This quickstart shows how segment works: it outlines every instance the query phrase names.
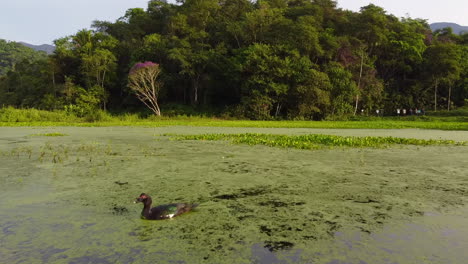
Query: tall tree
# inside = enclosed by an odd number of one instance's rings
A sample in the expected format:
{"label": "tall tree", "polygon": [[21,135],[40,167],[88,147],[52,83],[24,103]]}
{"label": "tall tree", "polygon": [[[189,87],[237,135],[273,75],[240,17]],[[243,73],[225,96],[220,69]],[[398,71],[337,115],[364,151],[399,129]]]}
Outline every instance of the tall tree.
{"label": "tall tree", "polygon": [[102,104],[103,109],[106,109],[107,96],[106,85],[111,84],[111,79],[116,68],[116,63],[117,59],[113,51],[117,44],[117,40],[107,34],[96,32],[89,30],[81,30],[76,35],[60,39],[56,41],[57,48],[54,54],[54,61],[59,65],[66,65],[66,67],[61,67],[62,80],[64,81],[66,77],[71,77],[77,84],[82,86],[89,90],[93,89],[93,93]]}
{"label": "tall tree", "polygon": [[438,96],[440,92],[439,87],[442,85],[446,85],[448,92],[447,97],[448,109],[450,109],[451,91],[453,84],[459,78],[461,69],[460,60],[461,62],[461,56],[458,48],[455,44],[449,43],[437,43],[434,45],[429,46],[424,54],[426,75],[429,75],[429,80],[434,92],[433,103],[434,111],[437,111],[438,101]]}

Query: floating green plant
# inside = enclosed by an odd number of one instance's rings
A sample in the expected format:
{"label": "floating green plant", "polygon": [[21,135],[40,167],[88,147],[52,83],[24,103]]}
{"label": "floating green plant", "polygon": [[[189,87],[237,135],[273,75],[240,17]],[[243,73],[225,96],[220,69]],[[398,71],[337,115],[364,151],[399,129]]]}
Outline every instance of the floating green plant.
{"label": "floating green plant", "polygon": [[54,133],[47,133],[33,134],[30,136],[39,136],[54,137],[67,136],[69,135],[57,132],[52,132]]}
{"label": "floating green plant", "polygon": [[[268,144],[283,144],[285,148],[267,148],[262,145],[225,147],[230,142],[176,141],[160,136],[154,142],[152,135],[162,130],[122,128],[109,134],[110,129],[92,129],[92,133],[76,128],[60,130],[71,135],[58,141],[45,137],[20,142],[30,132],[29,128],[6,129],[0,142],[0,191],[3,200],[0,204],[0,223],[3,233],[0,254],[5,263],[36,263],[38,259],[45,263],[75,263],[88,262],[111,263],[153,263],[156,258],[161,263],[257,263],[261,262],[290,263],[329,263],[362,259],[371,263],[381,263],[384,258],[394,262],[423,263],[425,256],[436,256],[439,263],[464,263],[464,248],[452,248],[443,229],[457,230],[453,240],[461,245],[466,244],[467,233],[464,209],[467,202],[465,147],[451,145],[384,148],[367,148],[372,139],[360,144],[366,147],[353,150],[359,139],[319,135],[307,135],[294,137],[254,134],[231,135],[233,130],[213,130],[226,135],[212,134],[213,139],[245,141],[255,144],[262,140]],[[139,218],[141,208],[132,204],[133,198],[144,191],[155,195],[155,204],[178,202],[200,202],[199,210],[171,221],[146,221]],[[452,209],[459,217],[441,221],[433,225],[425,223]],[[324,151],[298,151],[286,147],[294,143],[328,149]],[[421,134],[435,138],[455,136],[450,132]],[[304,130],[283,130],[268,133],[303,133]],[[406,245],[399,239],[381,239],[389,236],[409,238]],[[180,134],[187,133],[186,127],[168,129]],[[386,146],[402,146],[389,144],[390,139],[378,138]],[[406,227],[403,231],[392,229],[399,224]],[[377,238],[377,242],[368,242],[367,237]],[[424,226],[414,225],[413,221],[423,222]],[[207,130],[195,129],[189,133],[194,133]],[[366,131],[356,135],[364,138]],[[411,135],[420,131],[403,134]]]}
{"label": "floating green plant", "polygon": [[380,148],[387,147],[391,145],[418,145],[422,146],[429,145],[466,145],[468,142],[459,142],[451,140],[431,140],[391,137],[357,137],[314,134],[295,136],[281,135],[244,133],[246,134],[213,134],[191,135],[181,135],[163,134],[166,136],[171,136],[175,140],[206,140],[210,141],[221,140],[226,140],[236,144],[263,145],[274,147],[305,149],[318,149],[326,147],[363,147]]}

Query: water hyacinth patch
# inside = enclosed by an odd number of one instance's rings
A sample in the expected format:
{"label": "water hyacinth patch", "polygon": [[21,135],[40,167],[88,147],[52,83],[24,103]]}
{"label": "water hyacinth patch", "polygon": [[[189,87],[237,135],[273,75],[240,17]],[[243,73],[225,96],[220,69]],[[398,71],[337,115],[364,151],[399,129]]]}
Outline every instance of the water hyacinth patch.
{"label": "water hyacinth patch", "polygon": [[51,133],[35,134],[30,135],[33,136],[41,136],[52,137],[56,137],[67,136],[67,134],[65,134],[57,132],[53,132]]}
{"label": "water hyacinth patch", "polygon": [[416,145],[420,146],[431,145],[467,145],[467,142],[458,142],[451,140],[429,140],[393,137],[357,137],[313,134],[296,136],[246,133],[244,134],[213,134],[191,135],[178,135],[164,134],[171,137],[175,140],[207,140],[211,141],[218,140],[225,140],[236,144],[263,145],[274,147],[305,149],[319,149],[329,147],[351,147],[358,148],[365,147],[378,148],[387,147],[393,145]]}

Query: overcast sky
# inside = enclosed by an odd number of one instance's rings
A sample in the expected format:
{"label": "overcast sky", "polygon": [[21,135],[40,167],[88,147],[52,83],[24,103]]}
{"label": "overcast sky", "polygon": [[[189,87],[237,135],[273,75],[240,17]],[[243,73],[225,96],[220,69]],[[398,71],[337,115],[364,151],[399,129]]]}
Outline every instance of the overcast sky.
{"label": "overcast sky", "polygon": [[[74,34],[80,29],[89,28],[93,20],[101,20],[114,21],[123,15],[127,9],[137,7],[146,8],[148,0],[0,0],[0,38],[13,41],[22,41],[34,44],[52,44],[54,39]],[[454,22],[468,27],[468,0],[445,0],[441,1],[429,0],[338,0],[339,7],[356,11],[361,7],[371,3],[382,7],[390,13],[400,17],[424,18],[431,22]]]}

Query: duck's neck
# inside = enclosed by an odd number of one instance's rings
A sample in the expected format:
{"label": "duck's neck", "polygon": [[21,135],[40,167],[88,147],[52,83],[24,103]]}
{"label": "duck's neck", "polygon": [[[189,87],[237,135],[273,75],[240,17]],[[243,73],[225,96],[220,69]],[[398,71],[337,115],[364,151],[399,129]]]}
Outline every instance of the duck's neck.
{"label": "duck's neck", "polygon": [[152,202],[151,198],[147,198],[146,202],[144,203],[144,207],[141,214],[143,215],[141,216],[148,216],[150,214],[150,210],[151,208]]}

